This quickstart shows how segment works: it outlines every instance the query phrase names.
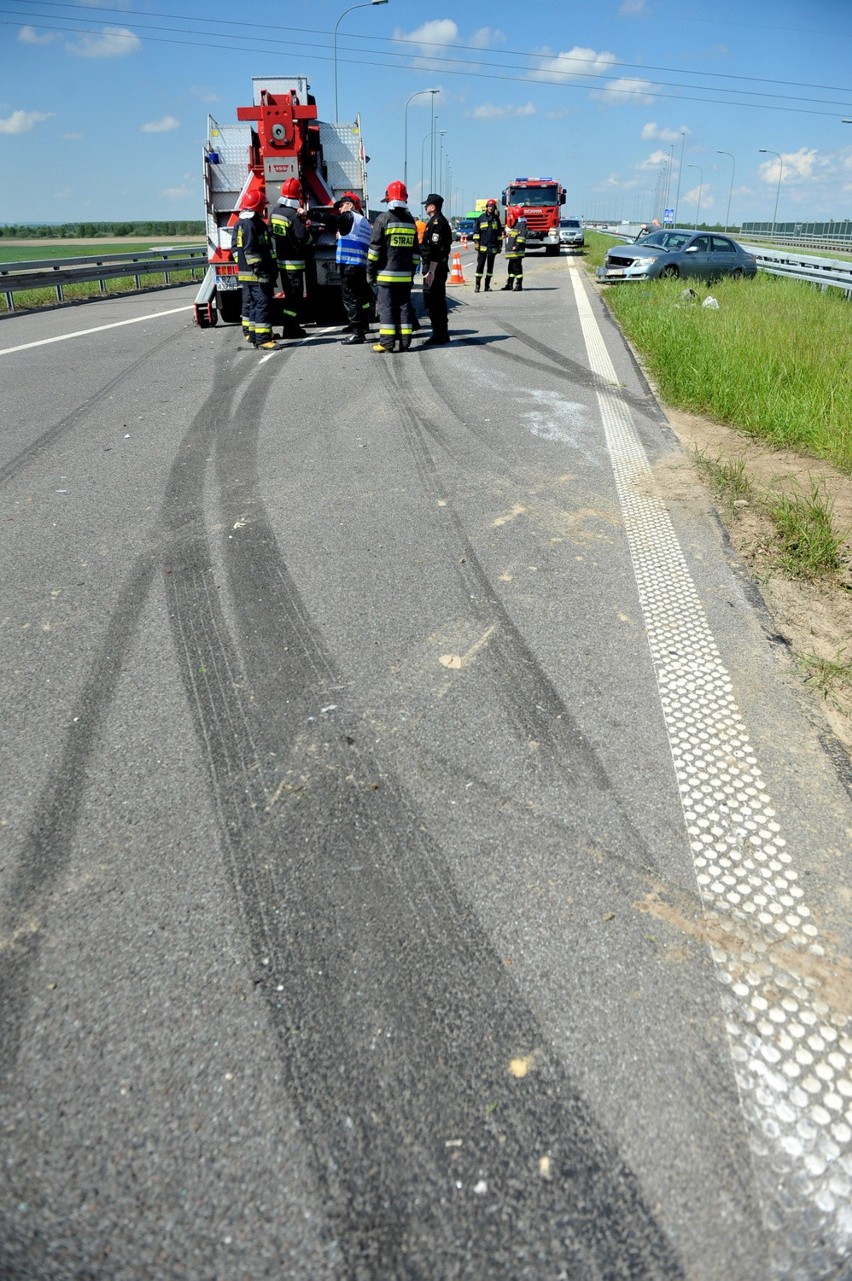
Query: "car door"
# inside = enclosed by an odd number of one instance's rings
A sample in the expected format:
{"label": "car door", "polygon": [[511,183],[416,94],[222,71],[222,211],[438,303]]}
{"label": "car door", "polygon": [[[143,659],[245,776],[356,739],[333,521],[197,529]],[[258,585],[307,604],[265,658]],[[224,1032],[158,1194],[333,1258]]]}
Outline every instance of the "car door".
{"label": "car door", "polygon": [[739,264],[735,244],[726,237],[719,235],[711,235],[711,254],[712,272],[711,279],[717,279],[723,276],[730,275]]}
{"label": "car door", "polygon": [[694,236],[683,252],[681,274],[701,278],[708,278],[711,270],[710,263],[710,235],[703,234]]}

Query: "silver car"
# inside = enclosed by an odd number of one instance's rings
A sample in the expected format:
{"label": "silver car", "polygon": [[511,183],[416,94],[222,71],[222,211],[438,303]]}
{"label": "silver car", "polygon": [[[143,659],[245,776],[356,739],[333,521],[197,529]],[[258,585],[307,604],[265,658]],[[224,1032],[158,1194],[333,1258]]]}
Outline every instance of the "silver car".
{"label": "silver car", "polygon": [[582,248],[584,244],[584,232],[581,222],[575,218],[562,218],[559,223],[559,244],[574,248]]}
{"label": "silver car", "polygon": [[710,281],[726,276],[735,278],[754,277],[757,270],[756,258],[728,236],[713,232],[678,228],[657,230],[631,244],[614,246],[608,250],[603,265],[596,270],[600,281],[641,280],[661,278],[699,278]]}

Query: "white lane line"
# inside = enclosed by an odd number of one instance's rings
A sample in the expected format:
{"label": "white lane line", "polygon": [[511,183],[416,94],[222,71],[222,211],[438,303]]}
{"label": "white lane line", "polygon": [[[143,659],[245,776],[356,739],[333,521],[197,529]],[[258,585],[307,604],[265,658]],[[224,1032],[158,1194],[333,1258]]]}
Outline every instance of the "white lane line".
{"label": "white lane line", "polygon": [[788,1281],[814,1281],[831,1275],[852,1248],[852,1021],[841,992],[842,976],[825,958],[829,952],[812,920],[723,663],[667,511],[654,490],[652,473],[577,268],[570,273],[592,371],[613,389],[599,388],[597,396],[630,550],[686,824],[721,993],[732,1060],[766,1223],[773,1247],[773,1275]]}
{"label": "white lane line", "polygon": [[142,323],[193,309],[193,304],[148,315],[120,321],[66,334],[59,335],[49,338],[6,348],[0,348],[0,356],[81,337],[132,324]]}

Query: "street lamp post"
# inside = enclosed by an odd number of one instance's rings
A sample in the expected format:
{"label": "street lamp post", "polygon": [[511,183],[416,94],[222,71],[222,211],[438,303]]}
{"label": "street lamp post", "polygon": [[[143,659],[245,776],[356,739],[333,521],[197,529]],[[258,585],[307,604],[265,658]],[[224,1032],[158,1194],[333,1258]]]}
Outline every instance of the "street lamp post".
{"label": "street lamp post", "polygon": [[673,225],[677,227],[678,219],[679,202],[681,178],[684,159],[685,137],[685,130],[681,130],[681,150],[677,182],[677,188],[675,201]]}
{"label": "street lamp post", "polygon": [[340,22],[344,16],[355,9],[388,3],[388,0],[367,0],[367,2],[354,5],[343,11],[335,24],[334,33],[334,80],[335,102],[335,121],[339,120],[338,101],[337,56],[337,33]]}
{"label": "street lamp post", "polygon": [[727,207],[725,229],[727,233],[730,223],[730,211],[735,169],[735,159],[732,154],[721,150],[717,150],[717,154],[722,154],[728,156],[732,161],[732,168]]}
{"label": "street lamp post", "polygon": [[404,110],[404,169],[403,180],[407,188],[407,166],[408,162],[407,139],[407,113],[409,104],[415,97],[427,94],[433,95],[432,100],[434,110],[434,95],[439,92],[439,88],[434,88],[415,92],[407,99]]}
{"label": "street lamp post", "polygon": [[783,172],[783,160],[779,153],[766,149],[759,149],[759,154],[771,154],[776,156],[779,161],[779,174],[776,192],[776,197],[773,218],[773,223],[771,236],[774,239],[776,232],[778,202],[780,194],[780,188]]}
{"label": "street lamp post", "polygon": [[432,129],[424,136],[421,143],[420,179],[420,193],[422,197],[422,192],[425,188],[424,183],[424,158],[425,144],[428,139],[431,143],[432,133]]}
{"label": "street lamp post", "polygon": [[700,172],[699,194],[698,197],[696,217],[696,226],[697,228],[700,220],[700,207],[703,184],[703,168],[691,164],[686,167],[695,168]]}
{"label": "street lamp post", "polygon": [[439,131],[439,154],[437,170],[438,178],[438,186],[442,186],[443,164],[443,149],[444,147],[443,140],[448,130],[444,129]]}

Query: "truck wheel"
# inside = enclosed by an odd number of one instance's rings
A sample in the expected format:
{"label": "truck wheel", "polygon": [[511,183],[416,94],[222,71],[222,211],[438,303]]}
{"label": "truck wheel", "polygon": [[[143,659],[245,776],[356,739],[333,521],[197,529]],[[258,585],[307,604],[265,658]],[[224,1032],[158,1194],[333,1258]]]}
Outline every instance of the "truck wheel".
{"label": "truck wheel", "polygon": [[240,322],[242,306],[242,294],[240,290],[216,290],[216,296],[218,311],[224,324],[236,324]]}
{"label": "truck wheel", "polygon": [[554,256],[559,254],[559,246],[546,245],[545,248],[546,256]]}

